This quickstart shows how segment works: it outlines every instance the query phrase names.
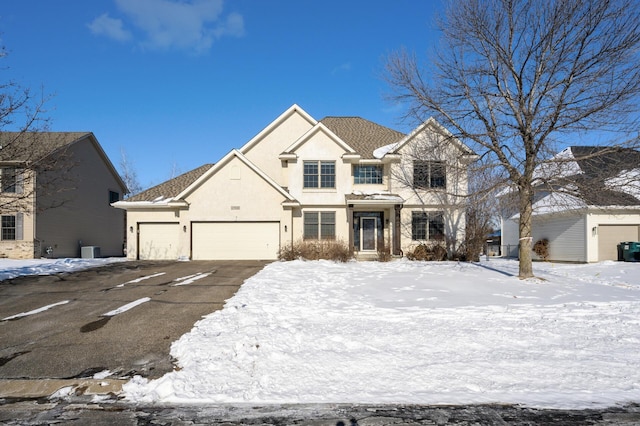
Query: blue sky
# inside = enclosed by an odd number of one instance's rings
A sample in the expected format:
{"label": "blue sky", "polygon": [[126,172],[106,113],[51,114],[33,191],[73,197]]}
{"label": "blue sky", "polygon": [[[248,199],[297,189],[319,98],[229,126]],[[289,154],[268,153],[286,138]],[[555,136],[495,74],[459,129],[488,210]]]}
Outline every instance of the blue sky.
{"label": "blue sky", "polygon": [[24,0],[5,2],[0,10],[0,37],[9,54],[2,62],[3,82],[12,79],[23,85],[55,96],[48,104],[53,131],[93,131],[117,168],[123,148],[145,188],[206,163],[217,161],[231,149],[240,147],[295,102],[318,120],[326,116],[359,116],[401,131],[409,131],[413,123],[400,123],[400,110],[383,98],[389,90],[382,78],[385,55],[404,46],[422,56],[438,41],[433,18],[443,9],[440,1],[397,1],[211,0]]}

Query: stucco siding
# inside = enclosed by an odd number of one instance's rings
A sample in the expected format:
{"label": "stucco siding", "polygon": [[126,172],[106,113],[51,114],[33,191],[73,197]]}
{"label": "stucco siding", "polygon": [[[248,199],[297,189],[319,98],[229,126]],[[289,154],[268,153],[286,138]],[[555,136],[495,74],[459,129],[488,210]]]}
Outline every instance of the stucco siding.
{"label": "stucco siding", "polygon": [[188,216],[190,221],[245,221],[262,220],[277,221],[281,219],[283,209],[281,203],[285,200],[285,196],[278,191],[239,159],[234,157],[185,199],[189,204]]}
{"label": "stucco siding", "polygon": [[260,141],[243,152],[246,157],[259,168],[282,186],[287,186],[288,182],[283,180],[281,161],[277,156],[286,150],[289,146],[314,126],[296,110],[291,115],[285,118],[283,122],[264,135]]}
{"label": "stucco siding", "polygon": [[405,205],[401,212],[401,247],[404,252],[411,251],[418,245],[426,242],[430,243],[435,241],[412,240],[412,229],[413,211],[422,212],[442,212],[444,216],[446,241],[440,242],[447,246],[447,250],[455,250],[464,241],[465,219],[464,211],[456,209],[448,209],[443,207],[433,206],[426,207],[421,205]]}
{"label": "stucco siding", "polygon": [[[288,164],[289,176],[288,189],[292,196],[305,205],[317,205],[321,204],[330,205],[342,204],[344,208],[345,194],[352,193],[352,177],[351,164],[343,161],[341,157],[346,152],[323,132],[318,132],[295,151],[299,159]],[[304,178],[304,161],[330,161],[335,162],[335,188],[304,188],[303,182]]]}

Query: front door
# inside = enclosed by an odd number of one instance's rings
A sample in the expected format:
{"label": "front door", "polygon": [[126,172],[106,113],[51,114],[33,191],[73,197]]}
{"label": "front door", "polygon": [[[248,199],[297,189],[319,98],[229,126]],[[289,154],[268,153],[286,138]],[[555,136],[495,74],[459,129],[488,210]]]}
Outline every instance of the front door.
{"label": "front door", "polygon": [[361,234],[360,238],[361,246],[361,251],[375,251],[377,247],[377,236],[376,217],[361,217],[361,221],[360,226]]}

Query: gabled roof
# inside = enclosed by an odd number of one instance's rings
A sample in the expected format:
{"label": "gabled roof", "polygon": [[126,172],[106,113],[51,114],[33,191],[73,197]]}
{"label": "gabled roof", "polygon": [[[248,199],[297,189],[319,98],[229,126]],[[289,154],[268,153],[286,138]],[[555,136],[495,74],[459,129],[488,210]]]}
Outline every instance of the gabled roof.
{"label": "gabled roof", "polygon": [[172,199],[176,197],[213,166],[215,164],[205,164],[201,166],[178,176],[165,182],[148,189],[130,197],[126,201],[130,202],[151,201],[162,199]]}
{"label": "gabled roof", "polygon": [[405,134],[402,133],[359,117],[340,117],[328,116],[319,121],[351,147],[365,159],[375,159],[373,152],[380,147],[398,142],[404,138]]}
{"label": "gabled roof", "polygon": [[640,151],[627,148],[592,146],[571,146],[569,149],[577,167],[574,166],[575,174],[563,177],[559,180],[559,184],[575,187],[575,192],[590,206],[635,206],[640,205],[640,200],[637,195],[638,191],[628,191],[639,187],[638,176],[631,179],[621,179],[622,173],[640,169]]}
{"label": "gabled roof", "polygon": [[58,150],[84,138],[92,136],[91,132],[0,132],[0,161],[30,162],[37,161],[53,153]]}
{"label": "gabled roof", "polygon": [[250,169],[263,179],[284,197],[287,201],[296,202],[295,198],[279,185],[270,177],[254,164],[237,149],[233,149],[217,163],[199,177],[191,184],[176,196],[177,199],[183,199],[196,189],[211,176],[227,164],[231,159],[236,158],[246,165]]}
{"label": "gabled roof", "polygon": [[432,117],[430,117],[402,139],[395,146],[389,147],[388,152],[398,153],[400,149],[424,131],[427,127],[431,127],[439,134],[445,137],[447,141],[460,150],[464,155],[471,156],[476,156],[475,152],[462,142],[443,126]]}
{"label": "gabled roof", "polygon": [[266,127],[238,150],[243,154],[245,154],[265,137],[281,124],[294,114],[298,114],[312,126],[316,125],[317,121],[299,106],[294,104],[279,116]]}
{"label": "gabled roof", "polygon": [[329,129],[322,123],[317,123],[316,125],[298,139],[283,152],[283,154],[294,154],[297,149],[301,146],[305,144],[311,137],[320,132],[324,133],[326,135],[349,154],[357,154],[357,151],[346,143],[346,142]]}
{"label": "gabled roof", "polygon": [[93,146],[102,160],[118,183],[125,194],[128,190],[126,185],[92,132],[0,132],[0,162],[32,163],[36,163],[69,147],[84,140],[88,140]]}

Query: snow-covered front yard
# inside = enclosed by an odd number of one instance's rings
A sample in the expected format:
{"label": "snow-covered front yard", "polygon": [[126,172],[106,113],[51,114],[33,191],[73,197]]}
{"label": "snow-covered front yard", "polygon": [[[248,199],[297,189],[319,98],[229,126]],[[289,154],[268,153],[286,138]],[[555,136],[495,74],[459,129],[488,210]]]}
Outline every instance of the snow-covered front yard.
{"label": "snow-covered front yard", "polygon": [[479,264],[448,262],[428,263],[400,260],[387,263],[365,262],[340,264],[324,261],[274,262],[246,282],[235,296],[228,301],[224,309],[205,317],[171,347],[179,369],[151,382],[137,376],[124,387],[127,399],[136,402],[182,403],[384,403],[447,404],[504,403],[560,408],[593,408],[640,401],[640,263],[607,262],[587,265],[535,263],[534,270],[541,279],[521,281],[517,277],[517,261],[491,260]]}
{"label": "snow-covered front yard", "polygon": [[[270,264],[244,284],[223,309],[204,318],[172,346],[172,354],[177,360],[179,369],[151,382],[137,376],[124,386],[125,396],[133,402],[184,403],[393,403],[442,404],[503,403],[552,408],[594,408],[640,401],[640,263],[607,262],[585,265],[534,263],[534,270],[541,279],[521,281],[517,278],[517,261],[494,259],[477,264],[448,262],[429,263],[400,260],[387,263],[280,262]],[[82,269],[125,259],[62,259],[17,261],[0,260],[0,280],[28,274],[45,274]]]}

